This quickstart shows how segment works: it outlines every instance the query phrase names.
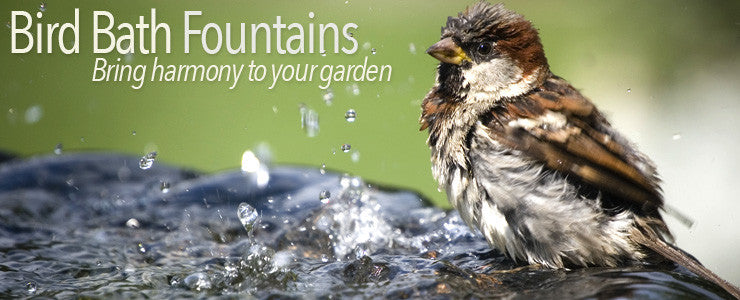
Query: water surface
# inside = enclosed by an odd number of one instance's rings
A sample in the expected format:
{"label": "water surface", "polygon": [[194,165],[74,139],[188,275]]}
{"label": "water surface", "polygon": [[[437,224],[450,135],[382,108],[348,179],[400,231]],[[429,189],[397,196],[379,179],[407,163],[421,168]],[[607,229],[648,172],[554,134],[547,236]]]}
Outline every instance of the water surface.
{"label": "water surface", "polygon": [[363,182],[361,178],[317,169],[281,166],[264,169],[267,173],[235,171],[207,175],[154,163],[142,169],[140,158],[111,154],[83,153],[8,160],[0,164],[0,297],[123,297],[128,298],[159,297],[252,296],[257,298],[330,297],[449,298],[494,296],[520,299],[553,298],[728,298],[721,289],[674,265],[637,265],[621,268],[590,268],[566,271],[524,268],[502,272],[520,266],[491,249],[479,234],[470,231],[455,212],[447,212],[430,206],[414,192],[386,189]]}

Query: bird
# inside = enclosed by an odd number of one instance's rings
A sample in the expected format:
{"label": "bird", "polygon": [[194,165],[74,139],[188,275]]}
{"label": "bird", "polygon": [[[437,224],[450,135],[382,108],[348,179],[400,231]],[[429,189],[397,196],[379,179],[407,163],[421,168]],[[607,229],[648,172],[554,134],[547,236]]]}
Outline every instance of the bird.
{"label": "bird", "polygon": [[479,230],[490,245],[515,260],[554,269],[595,266],[612,267],[643,261],[655,256],[672,261],[714,282],[739,299],[740,290],[705,267],[689,254],[673,245],[673,237],[662,216],[664,201],[655,164],[614,128],[598,108],[567,81],[551,72],[538,32],[527,19],[501,5],[481,1],[469,7],[455,17],[450,16],[441,31],[441,39],[425,51],[439,61],[434,85],[421,103],[420,131],[428,130],[427,144],[430,148],[432,174],[452,205],[468,225]]}

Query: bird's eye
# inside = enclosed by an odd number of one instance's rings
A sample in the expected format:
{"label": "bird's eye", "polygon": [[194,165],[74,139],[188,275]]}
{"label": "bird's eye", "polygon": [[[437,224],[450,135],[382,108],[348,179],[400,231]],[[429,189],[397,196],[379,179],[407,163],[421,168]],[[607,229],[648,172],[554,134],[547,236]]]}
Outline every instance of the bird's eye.
{"label": "bird's eye", "polygon": [[477,48],[477,52],[482,55],[487,55],[491,53],[493,49],[492,44],[488,42],[484,42],[480,44],[479,44]]}

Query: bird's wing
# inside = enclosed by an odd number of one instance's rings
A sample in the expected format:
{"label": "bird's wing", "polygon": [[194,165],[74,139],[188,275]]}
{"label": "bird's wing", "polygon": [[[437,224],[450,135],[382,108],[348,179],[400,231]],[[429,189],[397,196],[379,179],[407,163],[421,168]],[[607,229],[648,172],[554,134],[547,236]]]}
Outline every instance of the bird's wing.
{"label": "bird's wing", "polygon": [[640,153],[615,131],[592,103],[564,80],[553,75],[544,82],[538,89],[503,104],[484,116],[485,124],[490,130],[491,137],[501,143],[518,150],[541,162],[550,169],[565,173],[569,179],[575,179],[597,190],[622,206],[629,206],[638,213],[659,217],[658,209],[662,207],[663,202],[655,169],[649,159]]}

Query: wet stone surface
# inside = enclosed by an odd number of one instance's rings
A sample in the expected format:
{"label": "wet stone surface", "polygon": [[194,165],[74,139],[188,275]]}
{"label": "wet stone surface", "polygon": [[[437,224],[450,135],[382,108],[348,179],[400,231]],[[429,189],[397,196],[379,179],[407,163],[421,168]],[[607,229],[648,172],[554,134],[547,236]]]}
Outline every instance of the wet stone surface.
{"label": "wet stone surface", "polygon": [[0,166],[0,298],[39,297],[88,297],[111,298],[241,296],[290,298],[295,297],[358,297],[423,298],[504,297],[519,299],[584,298],[721,298],[727,296],[719,288],[673,265],[638,265],[615,269],[593,268],[570,270],[509,269],[521,267],[488,246],[479,234],[470,232],[455,212],[447,212],[428,206],[413,192],[383,189],[366,184],[360,179],[317,169],[270,167],[267,179],[242,170],[206,175],[156,164],[147,169],[140,169],[140,158],[107,154],[65,154],[14,160],[2,155]]}

